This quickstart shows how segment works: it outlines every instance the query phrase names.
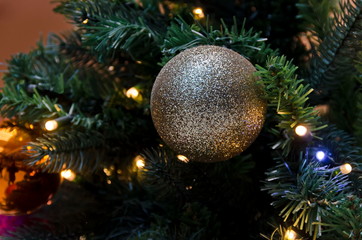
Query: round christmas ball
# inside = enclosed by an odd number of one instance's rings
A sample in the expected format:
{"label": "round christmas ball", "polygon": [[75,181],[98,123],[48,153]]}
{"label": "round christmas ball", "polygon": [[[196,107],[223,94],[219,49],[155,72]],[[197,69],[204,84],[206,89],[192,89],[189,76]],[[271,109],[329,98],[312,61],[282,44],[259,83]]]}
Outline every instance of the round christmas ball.
{"label": "round christmas ball", "polygon": [[3,168],[1,172],[0,183],[0,215],[5,215],[12,216],[29,214],[47,204],[59,188],[61,179],[59,174],[55,173],[47,173],[23,167],[13,166]]}
{"label": "round christmas ball", "polygon": [[19,129],[3,128],[0,131],[0,215],[13,216],[29,214],[47,204],[59,188],[61,179],[60,174],[56,173],[46,173],[28,166],[24,164],[24,160],[29,157],[24,149],[25,145],[31,141],[31,137],[25,132]]}
{"label": "round christmas ball", "polygon": [[262,98],[262,88],[255,83],[257,79],[254,75],[255,68],[247,59],[234,51],[223,47],[204,45],[185,50],[174,57],[163,67],[157,77],[152,89],[151,98],[151,113],[155,128],[164,142],[176,152],[185,156],[193,161],[204,162],[215,162],[227,160],[241,153],[254,141],[261,131],[265,119],[266,103]]}

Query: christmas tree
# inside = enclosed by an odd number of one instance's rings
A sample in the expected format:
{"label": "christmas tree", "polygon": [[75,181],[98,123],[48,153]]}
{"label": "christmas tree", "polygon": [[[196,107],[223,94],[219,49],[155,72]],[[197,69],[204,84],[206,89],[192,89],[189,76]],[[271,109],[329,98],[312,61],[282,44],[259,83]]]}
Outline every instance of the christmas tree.
{"label": "christmas tree", "polygon": [[362,139],[362,4],[362,0],[338,1],[321,0],[235,1],[82,0],[56,0],[54,11],[64,15],[74,26],[74,31],[50,35],[45,44],[40,42],[31,52],[14,55],[8,61],[0,103],[0,114],[3,119],[0,134],[0,197],[0,239],[133,239],[171,239],[175,240],[220,239],[261,239],[278,240],[307,239],[362,239],[361,149]]}

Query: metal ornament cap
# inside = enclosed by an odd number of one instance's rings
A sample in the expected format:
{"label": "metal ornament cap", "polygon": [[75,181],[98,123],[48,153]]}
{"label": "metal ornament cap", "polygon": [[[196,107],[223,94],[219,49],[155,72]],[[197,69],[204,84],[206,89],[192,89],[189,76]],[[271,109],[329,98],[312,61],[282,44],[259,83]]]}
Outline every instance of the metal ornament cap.
{"label": "metal ornament cap", "polygon": [[151,115],[156,129],[160,136],[167,145],[178,153],[184,155],[192,161],[205,162],[215,162],[227,160],[241,153],[254,141],[261,131],[265,119],[266,103],[262,98],[262,90],[256,83],[256,78],[253,74],[256,70],[248,60],[233,50],[222,47],[208,45],[204,45],[185,50],[174,57],[162,68],[156,79],[151,92]]}

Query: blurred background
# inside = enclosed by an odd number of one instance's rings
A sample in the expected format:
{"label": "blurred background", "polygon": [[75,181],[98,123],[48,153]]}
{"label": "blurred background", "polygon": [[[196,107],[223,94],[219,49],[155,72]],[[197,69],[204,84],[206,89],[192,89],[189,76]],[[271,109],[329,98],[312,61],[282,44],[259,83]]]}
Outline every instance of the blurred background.
{"label": "blurred background", "polygon": [[10,56],[19,52],[27,52],[36,47],[36,43],[42,38],[45,41],[48,34],[52,32],[57,33],[63,32],[72,27],[62,15],[54,13],[53,10],[54,4],[52,4],[50,0],[0,0],[0,65],[0,80],[3,74],[1,71],[7,68],[3,65]]}

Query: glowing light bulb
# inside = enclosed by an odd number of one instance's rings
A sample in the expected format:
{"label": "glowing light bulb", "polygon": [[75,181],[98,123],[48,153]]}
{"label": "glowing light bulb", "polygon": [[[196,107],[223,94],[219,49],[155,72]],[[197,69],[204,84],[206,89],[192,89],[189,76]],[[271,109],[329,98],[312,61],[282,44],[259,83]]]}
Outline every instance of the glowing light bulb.
{"label": "glowing light bulb", "polygon": [[52,131],[58,128],[58,122],[54,120],[50,120],[46,122],[45,125],[45,129],[48,131]]}
{"label": "glowing light bulb", "polygon": [[107,176],[111,176],[112,174],[111,170],[106,168],[104,168],[103,171]]}
{"label": "glowing light bulb", "polygon": [[177,158],[181,161],[187,163],[189,162],[189,160],[186,156],[182,155],[177,155]]}
{"label": "glowing light bulb", "polygon": [[139,96],[139,91],[134,87],[131,88],[126,91],[126,96],[129,98],[135,99],[136,98]]}
{"label": "glowing light bulb", "polygon": [[198,8],[193,9],[193,13],[195,18],[197,19],[201,19],[205,17],[204,13],[202,8],[198,7]]}
{"label": "glowing light bulb", "polygon": [[346,163],[340,166],[340,170],[342,173],[343,174],[347,174],[351,173],[352,169],[352,166],[348,163]]}
{"label": "glowing light bulb", "polygon": [[145,164],[144,158],[140,155],[139,155],[135,157],[135,160],[134,158],[137,168],[142,169],[140,168],[144,168]]}
{"label": "glowing light bulb", "polygon": [[323,151],[317,151],[315,155],[318,160],[321,161],[325,159],[326,155],[327,154]]}
{"label": "glowing light bulb", "polygon": [[306,127],[302,125],[298,125],[295,129],[295,133],[299,136],[305,136],[308,132],[308,131],[307,127]]}
{"label": "glowing light bulb", "polygon": [[295,240],[297,236],[296,232],[290,229],[291,230],[287,230],[285,233],[285,240]]}
{"label": "glowing light bulb", "polygon": [[76,174],[69,169],[65,169],[67,170],[63,170],[61,173],[62,178],[63,178],[69,181],[73,181],[75,179],[76,175]]}

